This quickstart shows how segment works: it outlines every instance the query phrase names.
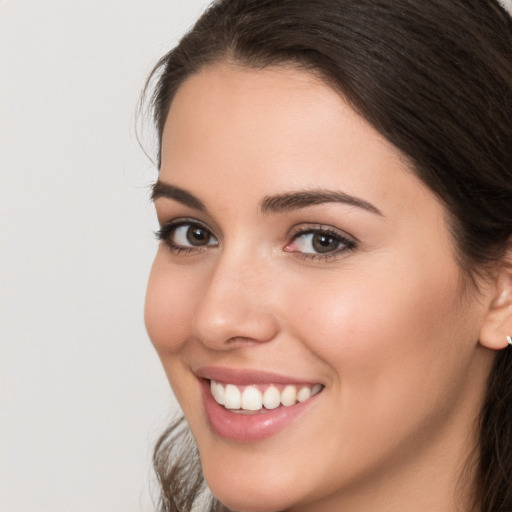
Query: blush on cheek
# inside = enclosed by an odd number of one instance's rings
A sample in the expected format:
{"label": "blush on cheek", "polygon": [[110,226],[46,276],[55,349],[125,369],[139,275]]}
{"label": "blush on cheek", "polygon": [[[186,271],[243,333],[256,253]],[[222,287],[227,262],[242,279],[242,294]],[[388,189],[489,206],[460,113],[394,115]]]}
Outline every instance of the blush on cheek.
{"label": "blush on cheek", "polygon": [[165,328],[162,324],[160,311],[157,309],[158,303],[154,300],[154,296],[147,294],[146,299],[144,317],[146,329],[152,343],[157,351],[163,348],[165,337]]}
{"label": "blush on cheek", "polygon": [[165,352],[174,352],[179,350],[186,340],[185,329],[185,322],[186,316],[183,311],[179,306],[180,302],[168,292],[173,289],[172,283],[168,283],[164,278],[160,278],[152,273],[150,277],[146,296],[144,317],[146,329],[153,345],[159,354]]}

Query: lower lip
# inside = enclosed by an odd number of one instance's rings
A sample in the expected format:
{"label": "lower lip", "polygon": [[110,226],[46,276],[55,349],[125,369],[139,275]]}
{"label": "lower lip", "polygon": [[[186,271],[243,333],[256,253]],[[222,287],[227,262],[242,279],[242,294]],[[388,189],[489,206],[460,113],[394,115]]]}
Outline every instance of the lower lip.
{"label": "lower lip", "polygon": [[262,412],[248,414],[231,412],[216,402],[211,393],[209,381],[202,379],[200,380],[207,418],[212,429],[219,436],[230,440],[242,442],[252,442],[262,440],[274,435],[301,416],[319,395],[314,396],[304,402],[287,407],[282,406],[272,410],[262,410]]}

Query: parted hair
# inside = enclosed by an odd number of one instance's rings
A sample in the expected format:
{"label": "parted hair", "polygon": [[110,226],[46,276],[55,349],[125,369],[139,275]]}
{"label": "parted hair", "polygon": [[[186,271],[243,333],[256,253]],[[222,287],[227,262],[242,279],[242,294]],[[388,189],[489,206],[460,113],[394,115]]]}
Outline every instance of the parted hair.
{"label": "parted hair", "polygon": [[[291,65],[317,75],[341,95],[346,102],[405,155],[413,172],[433,191],[445,206],[460,268],[469,283],[476,287],[474,278],[500,257],[512,232],[512,19],[496,0],[220,0],[213,3],[175,47],[159,60],[148,80],[143,96],[151,109],[160,148],[163,129],[171,102],[183,82],[206,66],[225,61],[256,69],[268,66]],[[475,447],[476,481],[474,486],[476,509],[482,512],[512,512],[512,352],[510,348],[497,353],[479,421],[479,445]],[[185,420],[181,418],[172,423],[158,441],[154,454],[154,465],[161,487],[160,510],[167,512],[188,512],[205,488],[196,448]],[[212,497],[206,508],[211,512],[228,510]]]}

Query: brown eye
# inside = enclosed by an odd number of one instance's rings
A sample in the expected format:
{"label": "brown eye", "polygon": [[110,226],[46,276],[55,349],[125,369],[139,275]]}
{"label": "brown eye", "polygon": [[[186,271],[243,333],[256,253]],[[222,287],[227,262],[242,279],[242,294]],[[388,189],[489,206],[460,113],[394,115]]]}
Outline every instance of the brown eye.
{"label": "brown eye", "polygon": [[192,245],[197,246],[208,245],[211,238],[211,234],[205,229],[199,226],[186,226],[186,238],[188,242]]}
{"label": "brown eye", "polygon": [[184,223],[172,228],[172,230],[168,237],[170,244],[175,247],[182,247],[186,248],[195,247],[199,248],[201,247],[217,245],[218,241],[208,229],[201,225],[189,223]]}
{"label": "brown eye", "polygon": [[340,240],[328,234],[322,233],[313,233],[311,239],[311,245],[314,250],[318,253],[327,253],[332,252],[337,250],[341,244]]}
{"label": "brown eye", "polygon": [[344,236],[340,233],[327,229],[306,229],[295,235],[290,243],[286,246],[285,251],[297,253],[309,258],[317,257],[317,258],[334,256],[347,250],[351,250],[356,247],[356,243],[352,240]]}

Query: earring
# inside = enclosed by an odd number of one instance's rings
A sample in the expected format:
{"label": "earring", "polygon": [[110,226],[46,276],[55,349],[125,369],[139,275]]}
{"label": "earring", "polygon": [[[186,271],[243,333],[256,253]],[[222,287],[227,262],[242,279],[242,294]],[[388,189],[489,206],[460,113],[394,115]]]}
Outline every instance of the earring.
{"label": "earring", "polygon": [[508,335],[506,337],[508,344],[508,345],[512,345],[512,337]]}

